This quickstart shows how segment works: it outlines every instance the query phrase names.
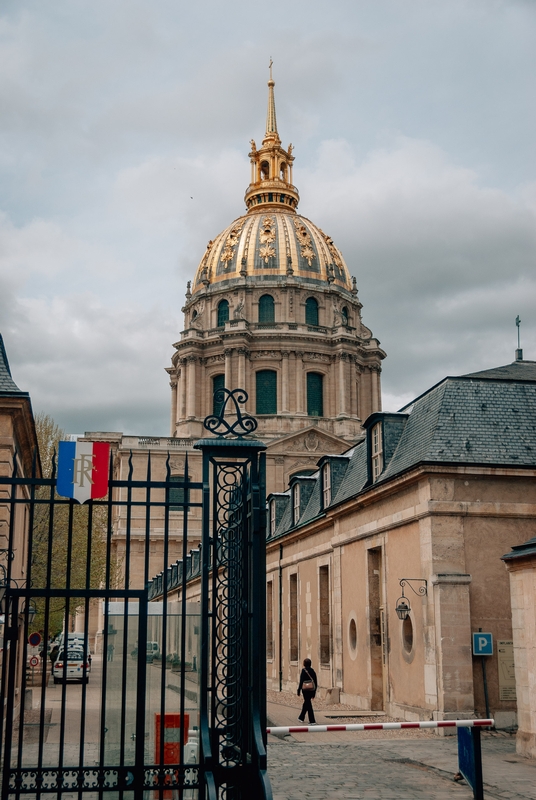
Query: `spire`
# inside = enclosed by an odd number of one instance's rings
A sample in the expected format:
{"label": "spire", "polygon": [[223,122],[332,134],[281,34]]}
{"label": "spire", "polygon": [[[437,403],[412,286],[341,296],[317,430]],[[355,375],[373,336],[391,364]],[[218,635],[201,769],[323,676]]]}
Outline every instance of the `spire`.
{"label": "spire", "polygon": [[274,93],[275,83],[272,76],[272,68],[273,62],[271,58],[269,67],[270,73],[268,84],[268,106],[265,136],[258,150],[254,140],[250,141],[251,150],[249,154],[251,166],[251,182],[245,194],[245,200],[248,211],[265,211],[267,207],[276,207],[294,213],[299,201],[299,194],[292,182],[292,177],[294,157],[292,143],[286,151],[282,146],[277,128]]}
{"label": "spire", "polygon": [[270,57],[270,62],[269,66],[270,76],[268,83],[269,92],[268,97],[268,103],[265,139],[270,138],[275,138],[279,139],[277,128],[274,89],[275,83],[272,76],[272,71],[273,61]]}

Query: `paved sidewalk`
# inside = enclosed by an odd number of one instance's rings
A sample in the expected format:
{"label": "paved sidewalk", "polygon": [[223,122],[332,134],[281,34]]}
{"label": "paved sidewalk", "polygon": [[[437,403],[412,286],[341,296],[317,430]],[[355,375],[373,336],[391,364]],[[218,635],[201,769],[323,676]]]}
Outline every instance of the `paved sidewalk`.
{"label": "paved sidewalk", "polygon": [[[423,798],[468,800],[474,796],[467,784],[454,782],[453,778],[457,770],[457,736],[442,736],[426,731],[417,731],[418,735],[394,732],[374,732],[368,735],[358,732],[315,733],[297,734],[283,738],[269,736],[269,772],[275,800],[395,800],[411,800]],[[482,732],[484,794],[486,798],[505,800],[536,800],[536,762],[519,758],[515,752],[515,737],[499,732]],[[268,703],[268,715],[271,725],[286,726],[299,724],[296,719],[299,709],[274,703]],[[335,721],[316,711],[317,723],[331,724]]]}

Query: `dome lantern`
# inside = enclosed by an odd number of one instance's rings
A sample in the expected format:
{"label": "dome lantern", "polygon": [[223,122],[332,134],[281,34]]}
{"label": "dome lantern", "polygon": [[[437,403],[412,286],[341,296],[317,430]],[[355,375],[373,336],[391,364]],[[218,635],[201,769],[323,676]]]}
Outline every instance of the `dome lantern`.
{"label": "dome lantern", "polygon": [[299,201],[299,194],[292,182],[293,157],[292,153],[293,147],[291,143],[286,151],[282,146],[277,127],[274,90],[275,83],[272,78],[272,62],[270,62],[270,79],[268,83],[268,104],[265,137],[262,142],[262,146],[258,149],[253,138],[250,143],[251,182],[245,194],[245,202],[249,213],[265,208],[282,208],[288,211],[295,212]]}

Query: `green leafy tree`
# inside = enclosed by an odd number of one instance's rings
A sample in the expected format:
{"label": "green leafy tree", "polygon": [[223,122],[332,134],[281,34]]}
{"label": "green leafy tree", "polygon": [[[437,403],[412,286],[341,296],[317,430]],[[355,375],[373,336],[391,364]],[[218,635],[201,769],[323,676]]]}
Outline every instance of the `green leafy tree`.
{"label": "green leafy tree", "polygon": [[[54,491],[54,506],[47,502],[51,497],[51,487],[43,486],[36,489],[36,501],[32,530],[32,549],[31,584],[33,588],[66,589],[85,589],[101,587],[106,579],[107,539],[107,508],[90,503],[81,505],[59,497]],[[52,474],[59,441],[67,439],[67,435],[48,414],[39,413],[35,420],[43,477],[49,478]],[[66,598],[52,596],[49,602],[48,614],[49,634],[54,635],[63,628],[66,610]],[[45,628],[46,601],[42,598],[33,598],[36,611],[35,628],[41,630]],[[84,604],[83,598],[70,598],[68,611],[69,615],[75,614]],[[112,563],[111,580],[115,579],[115,567]]]}

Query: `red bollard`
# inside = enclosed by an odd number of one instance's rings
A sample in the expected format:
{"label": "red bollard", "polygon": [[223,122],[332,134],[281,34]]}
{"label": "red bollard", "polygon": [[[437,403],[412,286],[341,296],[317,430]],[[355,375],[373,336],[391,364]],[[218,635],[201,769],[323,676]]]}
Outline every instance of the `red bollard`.
{"label": "red bollard", "polygon": [[[184,714],[184,721],[181,726],[181,714],[176,713],[166,713],[164,716],[164,729],[163,764],[180,764],[180,747],[181,727],[183,731],[183,742],[184,746],[188,742],[189,714]],[[161,730],[161,713],[155,713],[155,764],[160,765],[160,754],[161,742],[160,738]],[[171,800],[173,794],[171,789],[163,791],[162,795],[157,791],[154,793],[156,798],[162,797],[167,800]],[[171,783],[171,775],[166,777],[166,783]]]}

